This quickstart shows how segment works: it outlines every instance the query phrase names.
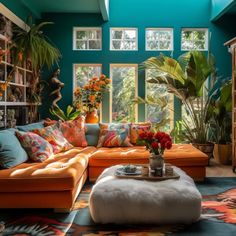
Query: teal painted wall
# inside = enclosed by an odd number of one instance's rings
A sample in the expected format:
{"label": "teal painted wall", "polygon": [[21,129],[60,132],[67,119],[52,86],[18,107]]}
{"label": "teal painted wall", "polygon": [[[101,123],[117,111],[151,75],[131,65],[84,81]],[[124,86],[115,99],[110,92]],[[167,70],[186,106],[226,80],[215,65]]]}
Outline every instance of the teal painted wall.
{"label": "teal painted wall", "polygon": [[24,21],[26,21],[28,16],[33,16],[31,17],[35,18],[34,14],[23,4],[21,0],[0,0],[0,2],[4,5],[16,15]]}
{"label": "teal painted wall", "polygon": [[[182,0],[145,0],[147,1],[139,0],[110,0],[110,10],[109,14],[110,18],[109,22],[104,22],[99,14],[43,14],[43,20],[49,20],[55,22],[55,25],[50,27],[50,30],[46,32],[52,40],[60,48],[63,57],[60,63],[61,69],[61,74],[60,79],[65,83],[65,87],[62,91],[63,98],[59,104],[64,108],[72,102],[72,92],[73,74],[72,67],[73,63],[102,63],[103,67],[103,73],[109,76],[109,65],[112,63],[140,63],[149,57],[158,55],[160,52],[149,52],[145,51],[145,27],[170,27],[174,28],[174,49],[173,56],[176,58],[183,53],[180,48],[181,38],[181,27],[208,27],[212,35],[211,46],[211,50],[214,54],[217,61],[218,73],[223,77],[230,76],[231,70],[231,66],[230,55],[227,50],[223,45],[224,42],[233,37],[236,32],[233,26],[229,26],[233,18],[223,19],[215,24],[210,22],[211,14],[211,0],[200,0],[196,1]],[[101,26],[103,31],[103,36],[102,51],[72,51],[72,34],[73,26]],[[119,51],[109,51],[109,27],[138,27],[138,51]],[[144,72],[139,72],[138,90],[139,96],[145,97]],[[108,121],[109,108],[108,99],[105,100],[103,108],[103,115],[104,121]],[[48,108],[50,104],[49,97],[45,95],[47,99],[42,113],[42,117],[48,117]],[[139,106],[139,120],[144,120],[144,106]],[[45,71],[44,78],[49,80],[50,74]],[[178,102],[175,101],[176,112],[179,112]]]}
{"label": "teal painted wall", "polygon": [[234,2],[236,2],[235,0],[212,0],[212,4],[211,19],[213,19],[218,16],[224,11],[226,10],[228,6]]}

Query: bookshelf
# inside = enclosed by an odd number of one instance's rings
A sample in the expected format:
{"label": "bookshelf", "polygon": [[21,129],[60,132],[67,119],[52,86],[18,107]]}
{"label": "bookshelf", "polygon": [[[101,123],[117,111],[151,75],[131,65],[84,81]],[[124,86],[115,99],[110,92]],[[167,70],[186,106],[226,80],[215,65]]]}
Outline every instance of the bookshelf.
{"label": "bookshelf", "polygon": [[[12,44],[11,38],[7,37],[7,34],[2,31],[0,33],[0,85],[7,87],[4,91],[0,89],[0,129],[15,127],[15,125],[21,125],[36,121],[38,120],[32,120],[32,116],[31,112],[33,106],[38,106],[39,104],[32,103],[30,100],[30,86],[33,81],[33,72],[31,68],[30,60],[22,61],[14,66],[12,57],[13,53],[12,49],[14,48]],[[0,14],[0,21],[3,16],[4,15]],[[7,21],[11,21],[8,18]]]}

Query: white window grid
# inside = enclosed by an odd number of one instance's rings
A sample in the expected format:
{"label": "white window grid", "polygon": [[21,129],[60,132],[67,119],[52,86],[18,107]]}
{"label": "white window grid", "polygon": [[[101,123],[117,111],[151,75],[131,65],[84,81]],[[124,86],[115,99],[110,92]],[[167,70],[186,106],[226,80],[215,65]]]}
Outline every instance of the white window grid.
{"label": "white window grid", "polygon": [[[174,47],[173,38],[173,28],[146,28],[145,33],[145,50],[148,51],[172,51]],[[165,49],[161,49],[160,46],[160,42],[163,40],[159,38],[160,37],[159,34],[162,32],[169,32],[170,34],[170,41],[169,39],[170,44],[170,48]],[[157,39],[149,40],[147,37],[148,31],[154,31],[158,32],[158,39],[157,37]],[[158,47],[154,49],[152,49],[148,47],[148,43],[149,41],[153,41],[157,43]]]}
{"label": "white window grid", "polygon": [[[73,30],[73,50],[77,50],[81,51],[90,50],[95,51],[102,50],[102,28],[100,27],[74,27]],[[90,41],[96,41],[100,43],[100,48],[96,49],[90,48]],[[78,31],[82,31],[86,32],[86,38],[84,39],[78,39],[76,34],[77,34]],[[85,42],[86,46],[86,48],[77,48],[77,42]],[[89,32],[91,31],[95,31],[96,38],[89,38]],[[98,30],[100,33],[101,38],[98,37],[97,32]]]}
{"label": "white window grid", "polygon": [[[209,33],[208,28],[182,28],[181,33],[181,50],[184,51],[196,50],[201,51],[207,51],[209,46],[208,43],[209,45]],[[197,40],[197,41],[201,41],[204,42],[204,46],[203,50],[202,48],[194,48],[194,46],[193,46],[196,41],[194,38],[193,39],[193,34],[191,40],[192,46],[193,47],[188,49],[183,47],[183,32],[185,31],[193,31],[191,32],[198,31],[204,31],[205,35],[205,40]]]}
{"label": "white window grid", "polygon": [[[138,49],[138,29],[136,28],[110,28],[110,50],[113,51],[137,51]],[[112,36],[112,32],[115,31],[128,31],[131,30],[135,31],[135,39],[128,39],[124,38],[124,34],[122,34],[122,38],[120,39],[113,39]],[[135,44],[135,49],[128,49],[130,48],[126,49],[124,48],[120,49],[117,49],[113,48],[113,46],[112,42],[114,42],[115,41],[120,42],[124,44],[126,42],[134,42]]]}

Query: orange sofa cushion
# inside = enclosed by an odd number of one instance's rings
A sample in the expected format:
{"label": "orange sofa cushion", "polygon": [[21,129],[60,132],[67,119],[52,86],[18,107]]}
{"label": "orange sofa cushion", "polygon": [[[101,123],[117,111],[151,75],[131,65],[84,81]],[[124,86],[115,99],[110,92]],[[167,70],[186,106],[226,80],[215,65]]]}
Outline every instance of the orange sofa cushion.
{"label": "orange sofa cushion", "polygon": [[[107,167],[113,165],[124,163],[135,163],[139,164],[148,162],[148,158],[150,154],[145,148],[144,146],[134,146],[132,147],[127,147],[105,148],[99,148],[89,159],[89,166],[102,166]],[[166,150],[164,154],[165,162],[169,162],[174,165],[178,166],[182,166],[207,165],[208,161],[207,155],[203,153],[194,147],[190,144],[173,144],[172,149]]]}
{"label": "orange sofa cushion", "polygon": [[48,159],[42,163],[24,163],[20,165],[13,168],[0,171],[0,192],[21,192],[44,191],[58,191],[71,190],[77,187],[76,185],[86,169],[88,164],[88,157],[97,149],[94,147],[88,147],[86,148],[74,148],[70,150],[63,153],[60,153]]}

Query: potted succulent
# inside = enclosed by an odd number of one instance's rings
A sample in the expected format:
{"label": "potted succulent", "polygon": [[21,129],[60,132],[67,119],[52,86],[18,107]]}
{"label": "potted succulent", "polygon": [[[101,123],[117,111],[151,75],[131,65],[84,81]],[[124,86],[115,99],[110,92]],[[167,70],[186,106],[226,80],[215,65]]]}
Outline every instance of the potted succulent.
{"label": "potted succulent", "polygon": [[210,96],[205,96],[206,84],[210,75],[215,75],[215,66],[214,59],[211,55],[205,56],[204,52],[196,51],[191,51],[182,55],[176,60],[170,57],[161,54],[157,57],[151,57],[142,63],[142,68],[146,69],[150,69],[153,73],[152,79],[149,80],[150,83],[157,83],[165,85],[167,88],[168,92],[173,93],[181,102],[187,114],[187,118],[181,120],[178,124],[179,130],[178,134],[183,138],[195,146],[202,151],[208,154],[209,158],[212,154],[214,144],[209,141],[209,129],[210,125],[209,121],[210,119],[208,109],[211,98]]}
{"label": "potted succulent", "polygon": [[231,133],[232,125],[231,115],[232,105],[232,99],[231,95],[232,87],[232,81],[226,81],[228,82],[222,81],[222,86],[219,86],[219,93],[212,98],[211,104],[209,108],[211,113],[211,124],[212,132],[214,135],[214,140],[215,142],[213,154],[216,161],[221,164],[229,164],[232,157]]}

